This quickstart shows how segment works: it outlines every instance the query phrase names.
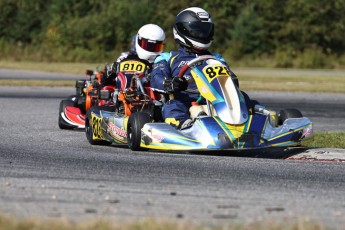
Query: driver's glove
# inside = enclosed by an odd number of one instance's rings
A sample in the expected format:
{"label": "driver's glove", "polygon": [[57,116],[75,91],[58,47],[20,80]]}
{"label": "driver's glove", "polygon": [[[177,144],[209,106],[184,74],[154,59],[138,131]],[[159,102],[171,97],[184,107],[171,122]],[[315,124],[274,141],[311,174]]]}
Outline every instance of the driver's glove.
{"label": "driver's glove", "polygon": [[186,90],[188,86],[188,83],[186,79],[185,78],[173,77],[175,78],[169,79],[165,78],[164,83],[163,81],[164,89],[168,92],[177,92]]}

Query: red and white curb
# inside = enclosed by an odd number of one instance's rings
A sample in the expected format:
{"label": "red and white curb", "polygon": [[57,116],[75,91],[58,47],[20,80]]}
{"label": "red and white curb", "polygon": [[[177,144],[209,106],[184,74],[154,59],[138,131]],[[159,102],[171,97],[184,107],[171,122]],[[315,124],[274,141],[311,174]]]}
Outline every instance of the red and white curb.
{"label": "red and white curb", "polygon": [[287,160],[294,160],[311,161],[332,162],[345,162],[345,149],[329,148],[322,148],[318,149],[309,149],[302,153],[296,154],[285,159]]}

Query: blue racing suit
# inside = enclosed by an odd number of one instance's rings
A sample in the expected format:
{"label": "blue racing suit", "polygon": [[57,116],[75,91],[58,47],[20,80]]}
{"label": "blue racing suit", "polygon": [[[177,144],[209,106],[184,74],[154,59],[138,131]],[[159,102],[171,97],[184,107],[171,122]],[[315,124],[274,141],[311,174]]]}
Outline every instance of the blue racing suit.
{"label": "blue racing suit", "polygon": [[[213,55],[220,61],[228,67],[229,71],[234,82],[238,85],[237,77],[230,69],[225,61],[220,54],[207,52],[200,54],[193,53],[182,47],[180,47],[177,51],[173,51],[169,53],[162,53],[155,59],[152,72],[151,73],[151,79],[150,83],[151,87],[155,89],[164,91],[164,79],[171,79],[179,74],[181,67],[188,63],[191,60],[199,56],[204,55]],[[199,98],[200,94],[198,93],[193,93],[185,91],[174,92],[174,99],[169,101],[163,105],[162,111],[162,115],[165,122],[170,123],[177,126],[181,125],[184,121],[190,118],[189,113],[189,109],[191,106],[191,102],[195,101]],[[191,82],[192,77],[190,74],[190,69],[188,69],[184,75],[187,79],[189,83],[188,86],[188,91],[197,91],[197,86],[193,79]]]}

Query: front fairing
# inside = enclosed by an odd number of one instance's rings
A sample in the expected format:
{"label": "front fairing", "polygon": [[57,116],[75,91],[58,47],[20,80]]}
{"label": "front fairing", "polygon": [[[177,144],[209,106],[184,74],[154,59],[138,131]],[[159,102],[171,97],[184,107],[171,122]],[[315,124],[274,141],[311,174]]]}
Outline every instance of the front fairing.
{"label": "front fairing", "polygon": [[230,76],[229,72],[225,65],[218,61],[213,59],[208,59],[210,60],[206,60],[204,65],[197,65],[192,68],[191,73],[202,97],[203,97],[211,103],[215,110],[217,114],[223,122],[230,124],[242,124],[246,122],[249,116],[248,109],[246,106],[245,100],[242,94],[235,84]]}
{"label": "front fairing", "polygon": [[142,140],[141,147],[160,150],[186,150],[190,151],[199,150],[227,150],[236,149],[240,150],[245,149],[271,147],[277,146],[281,147],[294,146],[299,145],[312,140],[312,124],[308,118],[299,118],[287,119],[282,126],[276,127],[272,127],[267,116],[261,115],[250,115],[246,122],[240,125],[232,125],[225,123],[217,116],[213,117],[208,116],[197,118],[192,127],[185,129],[179,130],[166,123],[147,123],[142,130]]}

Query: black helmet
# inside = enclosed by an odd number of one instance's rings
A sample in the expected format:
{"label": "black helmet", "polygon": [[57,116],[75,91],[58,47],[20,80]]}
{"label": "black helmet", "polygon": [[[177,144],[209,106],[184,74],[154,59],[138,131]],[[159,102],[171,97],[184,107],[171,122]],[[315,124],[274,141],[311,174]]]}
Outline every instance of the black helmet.
{"label": "black helmet", "polygon": [[181,45],[196,51],[203,51],[208,50],[211,44],[213,39],[214,29],[214,25],[212,21],[211,17],[209,13],[203,9],[196,7],[192,7],[186,9],[182,11],[176,16],[173,29],[174,39]]}

